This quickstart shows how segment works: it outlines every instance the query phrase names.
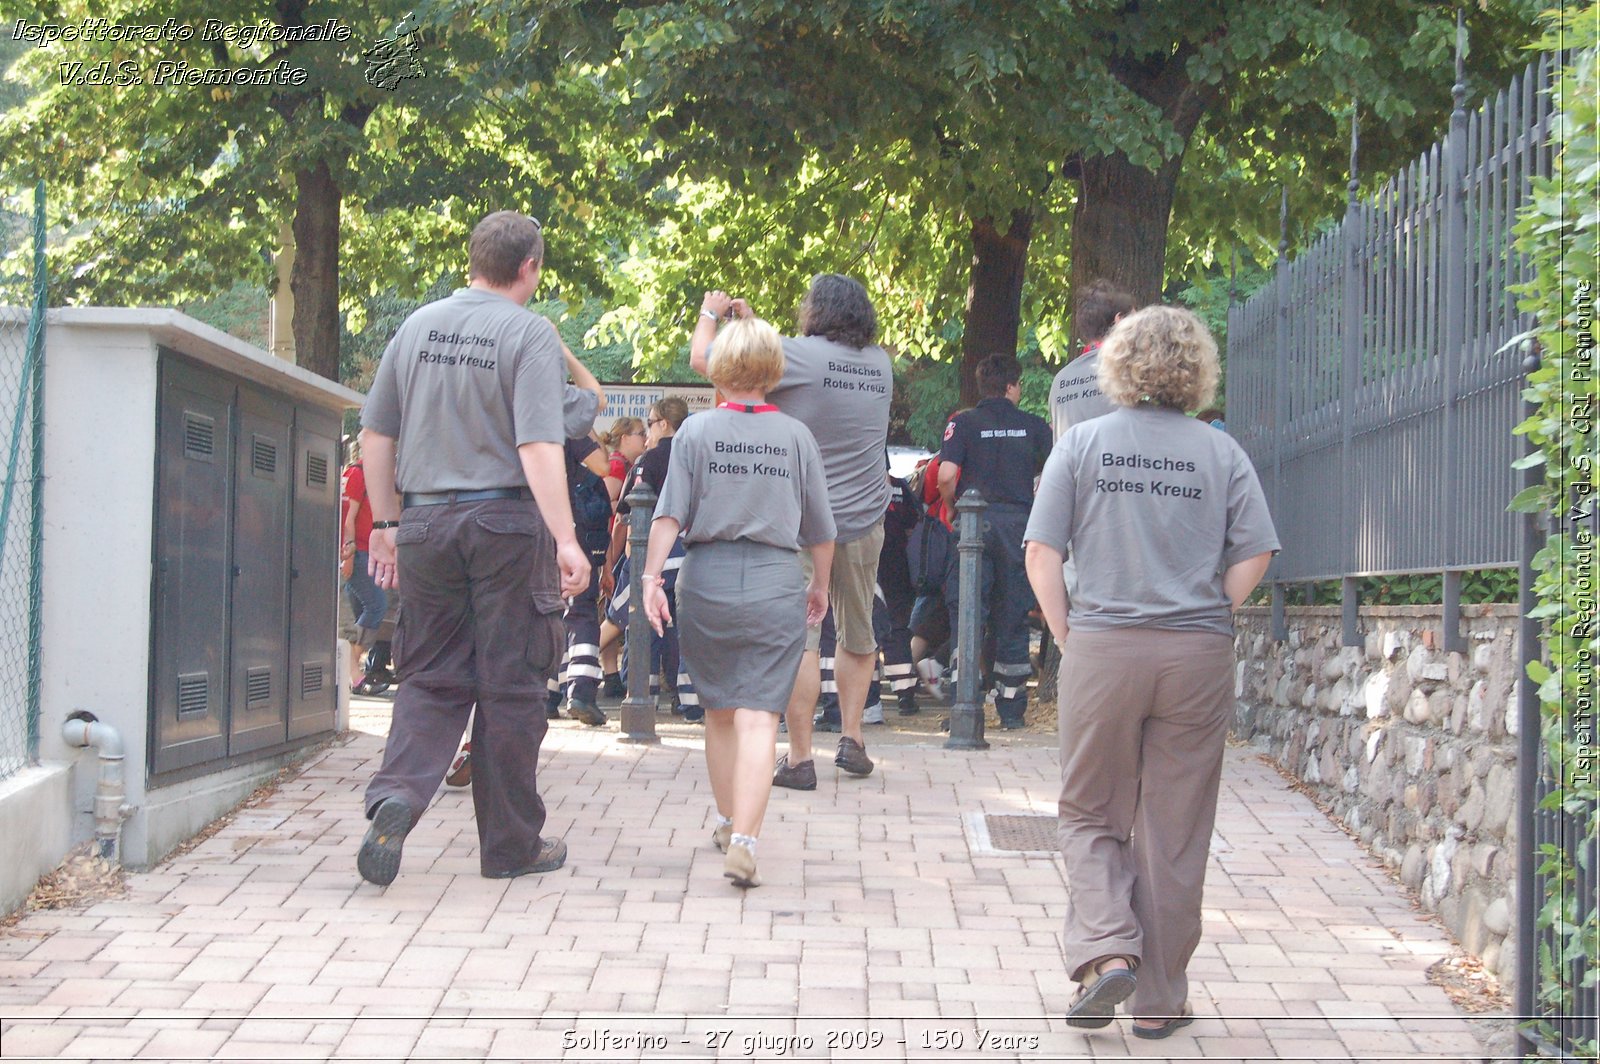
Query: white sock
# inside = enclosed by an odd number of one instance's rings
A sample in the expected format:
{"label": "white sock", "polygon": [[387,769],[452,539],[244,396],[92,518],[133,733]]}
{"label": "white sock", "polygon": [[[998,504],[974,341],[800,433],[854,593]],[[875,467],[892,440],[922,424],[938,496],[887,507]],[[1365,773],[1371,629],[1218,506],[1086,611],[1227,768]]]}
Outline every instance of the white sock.
{"label": "white sock", "polygon": [[715,828],[719,829],[725,827],[729,827],[732,823],[732,818],[721,815],[720,812],[715,814]]}
{"label": "white sock", "polygon": [[757,837],[734,833],[731,837],[731,845],[741,845],[745,847],[754,855],[757,845]]}

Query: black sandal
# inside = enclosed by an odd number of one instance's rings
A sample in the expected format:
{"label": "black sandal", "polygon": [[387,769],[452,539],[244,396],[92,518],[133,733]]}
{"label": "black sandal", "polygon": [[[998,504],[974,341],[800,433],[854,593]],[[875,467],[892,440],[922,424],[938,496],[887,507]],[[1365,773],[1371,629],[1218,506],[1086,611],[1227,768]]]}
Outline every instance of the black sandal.
{"label": "black sandal", "polygon": [[1186,1002],[1178,1016],[1169,1019],[1154,1027],[1140,1026],[1136,1021],[1132,1026],[1132,1030],[1135,1037],[1146,1039],[1165,1039],[1178,1029],[1193,1023],[1195,1019],[1191,1006]]}
{"label": "black sandal", "polygon": [[1130,962],[1130,967],[1101,971],[1100,966],[1115,957],[1104,957],[1092,963],[1065,1015],[1065,1022],[1070,1026],[1093,1029],[1103,1028],[1111,1023],[1115,1014],[1116,1006],[1131,996],[1138,983]]}

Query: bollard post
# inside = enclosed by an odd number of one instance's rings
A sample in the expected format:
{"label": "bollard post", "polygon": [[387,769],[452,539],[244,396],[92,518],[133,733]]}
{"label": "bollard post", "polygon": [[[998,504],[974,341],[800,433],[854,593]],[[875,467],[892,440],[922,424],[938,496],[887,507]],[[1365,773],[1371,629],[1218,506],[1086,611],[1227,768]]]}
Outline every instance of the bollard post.
{"label": "bollard post", "polygon": [[650,695],[652,629],[643,609],[643,577],[649,537],[657,495],[641,477],[626,499],[630,506],[628,542],[630,547],[628,627],[625,636],[627,647],[627,694],[620,708],[620,743],[653,744],[660,741],[655,729],[655,699]]}
{"label": "bollard post", "polygon": [[978,490],[972,489],[963,494],[956,504],[958,532],[958,571],[957,670],[956,699],[952,708],[949,738],[944,745],[948,749],[982,750],[990,747],[984,738],[984,703],[980,686],[982,631],[981,565],[983,516],[987,503]]}

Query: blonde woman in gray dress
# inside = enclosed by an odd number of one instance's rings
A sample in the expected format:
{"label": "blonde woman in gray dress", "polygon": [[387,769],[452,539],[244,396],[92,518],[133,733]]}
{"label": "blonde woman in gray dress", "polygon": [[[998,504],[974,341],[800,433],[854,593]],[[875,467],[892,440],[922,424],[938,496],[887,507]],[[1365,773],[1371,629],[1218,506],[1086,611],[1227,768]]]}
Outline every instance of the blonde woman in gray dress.
{"label": "blonde woman in gray dress", "polygon": [[[644,572],[644,608],[658,634],[674,622],[662,586],[661,570],[681,529],[686,553],[676,586],[681,654],[705,710],[707,766],[716,805],[715,845],[726,852],[725,875],[739,887],[757,887],[756,845],[770,794],[778,723],[790,698],[809,625],[819,624],[826,610],[835,534],[820,451],[808,427],[764,401],[767,390],[783,378],[784,358],[780,335],[764,320],[744,317],[724,327],[711,350],[709,376],[725,399],[715,408],[687,419],[677,433],[663,489],[655,511]],[[803,576],[798,551],[809,549],[814,575],[808,584]]]}

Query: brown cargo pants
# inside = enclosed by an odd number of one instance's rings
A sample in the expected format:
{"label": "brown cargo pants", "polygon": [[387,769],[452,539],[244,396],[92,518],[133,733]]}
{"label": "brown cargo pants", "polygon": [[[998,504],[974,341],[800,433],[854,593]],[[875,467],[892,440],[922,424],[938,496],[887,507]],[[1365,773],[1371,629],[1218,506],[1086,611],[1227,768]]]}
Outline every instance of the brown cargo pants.
{"label": "brown cargo pants", "polygon": [[479,835],[481,868],[485,875],[522,870],[537,859],[546,811],[537,789],[538,755],[547,730],[546,685],[550,672],[558,667],[564,641],[554,543],[533,501],[503,499],[405,508],[397,534],[399,579],[405,602],[392,644],[393,663],[400,682],[382,766],[368,786],[364,801],[368,818],[383,799],[400,796],[420,815],[440,785],[474,704],[472,794]]}

